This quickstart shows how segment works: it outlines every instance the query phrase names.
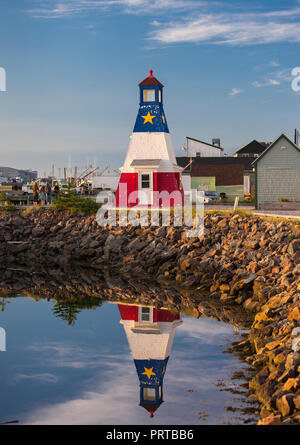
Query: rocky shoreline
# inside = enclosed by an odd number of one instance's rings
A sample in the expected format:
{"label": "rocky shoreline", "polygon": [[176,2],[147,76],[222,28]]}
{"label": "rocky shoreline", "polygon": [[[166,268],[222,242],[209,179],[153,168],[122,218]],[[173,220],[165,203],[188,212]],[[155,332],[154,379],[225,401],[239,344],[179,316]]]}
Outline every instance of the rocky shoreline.
{"label": "rocky shoreline", "polygon": [[[114,271],[120,275],[144,283],[154,281],[171,290],[159,296],[153,291],[153,298],[149,297],[151,285],[144,285],[148,304],[173,306],[178,309],[185,305],[192,309],[195,316],[211,316],[204,301],[219,301],[221,314],[225,308],[239,308],[253,319],[248,338],[233,347],[250,364],[255,367],[256,372],[249,384],[250,397],[260,402],[260,424],[300,424],[300,225],[294,222],[270,220],[236,214],[208,214],[205,218],[206,233],[198,238],[187,238],[183,227],[99,227],[94,216],[69,215],[53,210],[33,212],[3,213],[0,218],[0,252],[2,275],[1,289],[7,288],[14,275],[12,269],[17,265],[34,270],[49,270],[74,268],[82,265],[97,272]],[[12,281],[11,289],[22,291],[29,283],[21,282],[14,286]],[[119,284],[113,283],[104,298],[109,299],[109,293],[115,294]],[[132,298],[125,289],[119,286],[120,298]],[[93,288],[93,280],[83,289]],[[80,292],[81,280],[74,287]],[[180,289],[176,293],[173,288]]]}

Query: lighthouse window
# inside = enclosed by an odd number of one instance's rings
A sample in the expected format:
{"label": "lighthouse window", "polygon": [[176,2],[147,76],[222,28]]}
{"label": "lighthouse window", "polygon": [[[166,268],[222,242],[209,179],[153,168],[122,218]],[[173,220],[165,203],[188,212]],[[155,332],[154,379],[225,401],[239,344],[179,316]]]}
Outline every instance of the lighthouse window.
{"label": "lighthouse window", "polygon": [[146,307],[142,307],[144,308],[141,308],[141,317],[142,321],[150,321],[150,308]]}
{"label": "lighthouse window", "polygon": [[150,187],[150,175],[148,174],[142,174],[141,177],[141,187],[144,189],[149,189]]}
{"label": "lighthouse window", "polygon": [[143,98],[144,102],[154,102],[155,100],[155,90],[149,90],[147,89],[143,91]]}
{"label": "lighthouse window", "polygon": [[153,401],[157,400],[156,399],[156,393],[155,388],[144,388],[144,400]]}
{"label": "lighthouse window", "polygon": [[161,90],[159,90],[159,102],[162,102],[162,97]]}

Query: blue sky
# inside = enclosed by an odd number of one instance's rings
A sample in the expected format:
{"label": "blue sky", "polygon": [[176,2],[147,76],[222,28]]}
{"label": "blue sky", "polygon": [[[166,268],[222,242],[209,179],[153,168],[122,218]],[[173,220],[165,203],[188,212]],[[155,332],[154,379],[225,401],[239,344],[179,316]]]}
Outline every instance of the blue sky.
{"label": "blue sky", "polygon": [[165,110],[176,153],[181,154],[186,135],[208,141],[219,136],[226,151],[230,154],[253,139],[269,141],[275,139],[282,131],[292,138],[294,127],[300,127],[300,95],[291,89],[291,69],[300,65],[300,4],[299,0],[249,1],[152,0],[0,0],[0,67],[5,68],[7,75],[7,92],[0,93],[0,165],[37,169],[49,172],[52,162],[58,167],[68,166],[68,160],[71,155],[73,165],[83,166],[89,161],[104,167],[108,165],[117,168],[123,163],[138,109],[138,82],[145,78],[150,68],[154,69],[154,74],[165,86]]}

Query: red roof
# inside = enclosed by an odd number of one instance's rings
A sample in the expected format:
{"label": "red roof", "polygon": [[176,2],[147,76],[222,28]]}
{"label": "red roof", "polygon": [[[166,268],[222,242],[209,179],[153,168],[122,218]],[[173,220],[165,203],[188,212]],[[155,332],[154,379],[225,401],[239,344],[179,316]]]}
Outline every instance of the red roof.
{"label": "red roof", "polygon": [[153,70],[150,70],[149,72],[149,76],[140,83],[139,82],[139,86],[152,85],[157,85],[163,87],[164,85],[159,82],[153,75]]}
{"label": "red roof", "polygon": [[162,403],[161,401],[160,403],[154,404],[140,404],[140,406],[144,408],[150,413],[150,417],[153,417],[155,412],[160,406]]}

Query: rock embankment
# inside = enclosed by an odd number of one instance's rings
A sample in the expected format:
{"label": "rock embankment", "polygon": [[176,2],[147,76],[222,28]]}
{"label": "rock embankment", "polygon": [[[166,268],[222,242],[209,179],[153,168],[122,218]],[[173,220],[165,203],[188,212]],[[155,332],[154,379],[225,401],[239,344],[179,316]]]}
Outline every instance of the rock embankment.
{"label": "rock embankment", "polygon": [[[113,269],[119,273],[140,279],[152,277],[164,284],[171,283],[183,289],[191,289],[218,299],[225,304],[237,305],[254,316],[248,339],[236,347],[247,355],[246,360],[258,369],[250,384],[250,389],[261,405],[261,424],[300,423],[300,225],[284,221],[270,221],[255,217],[242,216],[238,214],[216,215],[207,215],[205,219],[206,233],[200,237],[187,239],[184,228],[168,227],[112,227],[100,228],[94,217],[84,217],[79,215],[67,216],[52,210],[25,215],[4,216],[0,221],[0,258],[2,264],[31,264],[35,267],[66,267],[72,264],[83,264],[97,270]],[[201,313],[201,302],[199,302],[199,313]]]}

